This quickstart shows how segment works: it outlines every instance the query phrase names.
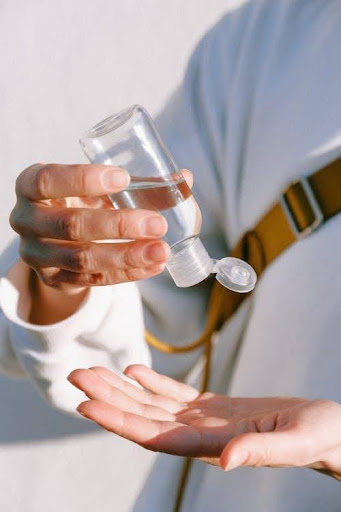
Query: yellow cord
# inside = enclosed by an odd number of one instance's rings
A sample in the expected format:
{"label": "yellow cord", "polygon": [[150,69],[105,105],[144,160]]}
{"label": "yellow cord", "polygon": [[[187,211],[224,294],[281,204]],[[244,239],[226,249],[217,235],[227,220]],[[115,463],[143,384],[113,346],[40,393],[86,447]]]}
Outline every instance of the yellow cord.
{"label": "yellow cord", "polygon": [[213,287],[210,299],[207,322],[204,330],[201,336],[195,341],[183,346],[175,346],[159,339],[148,331],[145,332],[145,337],[148,344],[160,352],[173,354],[178,353],[185,353],[196,349],[205,344],[215,331],[220,327],[219,322],[222,317],[224,302],[225,289],[217,282],[216,282]]}

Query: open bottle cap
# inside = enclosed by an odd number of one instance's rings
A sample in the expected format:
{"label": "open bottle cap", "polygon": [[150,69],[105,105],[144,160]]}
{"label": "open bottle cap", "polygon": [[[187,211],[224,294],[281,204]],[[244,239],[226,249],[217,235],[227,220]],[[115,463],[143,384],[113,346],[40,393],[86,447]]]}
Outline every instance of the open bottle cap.
{"label": "open bottle cap", "polygon": [[173,249],[171,257],[167,262],[167,268],[178,287],[190,287],[204,280],[212,273],[216,273],[216,279],[225,287],[235,292],[244,293],[250,292],[255,286],[257,279],[256,273],[252,267],[244,261],[233,257],[227,257],[220,260],[212,259],[199,238],[195,237],[184,241]]}
{"label": "open bottle cap", "polygon": [[253,290],[257,281],[257,275],[253,268],[246,262],[240,259],[232,257],[227,257],[215,262],[213,270],[216,274],[216,279],[225,287],[233,291],[241,293],[247,293]]}

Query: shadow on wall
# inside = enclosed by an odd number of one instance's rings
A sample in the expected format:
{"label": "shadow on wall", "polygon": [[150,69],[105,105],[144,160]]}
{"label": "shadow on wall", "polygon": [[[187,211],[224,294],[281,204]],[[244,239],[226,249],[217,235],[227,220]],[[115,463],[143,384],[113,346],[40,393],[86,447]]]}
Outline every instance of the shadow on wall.
{"label": "shadow on wall", "polygon": [[57,411],[44,402],[37,392],[28,381],[17,381],[8,379],[4,377],[0,377],[0,400],[1,408],[0,431],[0,444],[30,441],[37,441],[89,434],[102,430],[94,424],[82,419],[73,418]]}

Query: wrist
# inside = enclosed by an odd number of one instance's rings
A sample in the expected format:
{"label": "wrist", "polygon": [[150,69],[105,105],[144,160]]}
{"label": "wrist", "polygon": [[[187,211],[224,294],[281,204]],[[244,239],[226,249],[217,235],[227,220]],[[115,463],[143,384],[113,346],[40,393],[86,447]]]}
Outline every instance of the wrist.
{"label": "wrist", "polygon": [[47,286],[40,280],[35,272],[31,269],[30,273],[29,286],[31,298],[31,308],[29,316],[29,322],[38,325],[47,325],[56,323],[66,319],[77,311],[89,292],[88,288],[79,288],[68,291],[63,291]]}

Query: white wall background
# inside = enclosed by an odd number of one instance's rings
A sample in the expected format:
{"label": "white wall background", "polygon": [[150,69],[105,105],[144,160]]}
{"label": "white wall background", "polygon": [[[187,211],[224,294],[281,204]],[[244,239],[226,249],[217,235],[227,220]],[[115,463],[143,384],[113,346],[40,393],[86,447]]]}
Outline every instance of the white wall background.
{"label": "white wall background", "polygon": [[153,113],[157,111],[181,79],[188,58],[199,37],[223,14],[229,0],[4,0],[0,1],[0,151],[1,193],[0,251],[12,235],[8,222],[8,216],[14,203],[14,180],[21,170],[37,161],[73,163],[85,161],[78,144],[79,135],[95,122],[112,113],[133,103],[140,103]]}

